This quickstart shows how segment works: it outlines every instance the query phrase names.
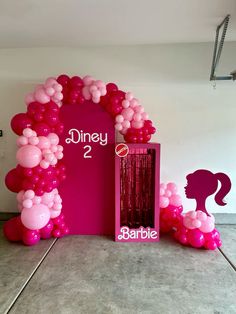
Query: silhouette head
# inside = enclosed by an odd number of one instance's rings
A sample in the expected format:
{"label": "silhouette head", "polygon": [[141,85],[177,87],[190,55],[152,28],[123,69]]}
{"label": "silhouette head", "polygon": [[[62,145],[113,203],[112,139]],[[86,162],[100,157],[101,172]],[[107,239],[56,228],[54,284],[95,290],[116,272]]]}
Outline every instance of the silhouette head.
{"label": "silhouette head", "polygon": [[224,197],[228,194],[231,188],[231,182],[229,178],[226,174],[222,173],[218,173],[214,174],[207,170],[202,169],[190,174],[186,176],[187,182],[185,189],[185,193],[187,198],[194,199],[198,202],[205,201],[207,197],[213,194],[217,191],[218,185],[218,181],[220,181],[221,185],[220,189],[215,196],[215,200],[218,205],[223,206],[227,204],[224,201]]}

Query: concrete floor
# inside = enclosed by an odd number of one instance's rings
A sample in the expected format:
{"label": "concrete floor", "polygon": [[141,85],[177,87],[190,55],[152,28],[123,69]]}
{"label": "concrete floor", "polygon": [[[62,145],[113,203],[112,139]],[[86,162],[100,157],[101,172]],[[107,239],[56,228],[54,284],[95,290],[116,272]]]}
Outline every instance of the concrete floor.
{"label": "concrete floor", "polygon": [[236,313],[236,226],[232,225],[219,226],[223,240],[223,246],[221,250],[212,251],[196,250],[178,245],[168,236],[163,237],[159,243],[147,244],[135,243],[131,244],[114,243],[111,238],[92,236],[72,236],[57,240],[41,241],[39,245],[30,248],[17,244],[8,243],[0,233],[0,314],[5,313],[69,314],[73,313],[94,314],[98,313],[105,314],[147,314],[151,313],[158,314],[183,314],[187,313],[200,314],[225,314]]}

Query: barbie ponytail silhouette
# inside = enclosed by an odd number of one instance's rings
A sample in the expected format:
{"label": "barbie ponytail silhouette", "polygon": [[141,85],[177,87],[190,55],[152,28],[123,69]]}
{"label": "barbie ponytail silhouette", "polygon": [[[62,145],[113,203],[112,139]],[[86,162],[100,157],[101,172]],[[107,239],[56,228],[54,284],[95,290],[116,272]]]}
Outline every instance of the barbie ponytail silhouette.
{"label": "barbie ponytail silhouette", "polygon": [[221,183],[221,187],[215,196],[215,200],[218,205],[223,206],[227,204],[224,201],[224,197],[228,194],[231,188],[231,182],[229,178],[226,174],[222,173],[218,173],[214,174],[209,171],[204,169],[200,169],[190,174],[186,177],[187,181],[187,184],[185,188],[186,197],[190,199],[196,199],[196,210],[200,210],[204,212],[209,216],[205,206],[206,201],[207,197],[208,197],[216,192],[218,188],[219,182]]}

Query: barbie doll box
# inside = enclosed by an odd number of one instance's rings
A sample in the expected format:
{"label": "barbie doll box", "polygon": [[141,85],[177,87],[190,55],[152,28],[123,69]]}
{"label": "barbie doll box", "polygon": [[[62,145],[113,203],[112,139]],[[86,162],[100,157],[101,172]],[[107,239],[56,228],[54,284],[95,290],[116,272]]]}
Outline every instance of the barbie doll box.
{"label": "barbie doll box", "polygon": [[160,149],[160,144],[153,143],[145,144],[132,144],[118,143],[115,150],[116,154],[115,159],[115,201],[116,205],[115,222],[115,240],[122,242],[155,242],[159,241],[159,203]]}

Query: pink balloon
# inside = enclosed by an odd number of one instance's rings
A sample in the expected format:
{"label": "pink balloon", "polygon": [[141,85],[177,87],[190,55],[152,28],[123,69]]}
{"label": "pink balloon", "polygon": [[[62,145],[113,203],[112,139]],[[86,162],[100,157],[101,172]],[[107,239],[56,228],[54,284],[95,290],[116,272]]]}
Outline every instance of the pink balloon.
{"label": "pink balloon", "polygon": [[59,139],[58,135],[54,133],[50,133],[48,136],[48,138],[52,145],[58,145],[59,141]]}
{"label": "pink balloon", "polygon": [[122,129],[123,128],[121,123],[117,123],[115,124],[115,128],[117,131],[121,131]]}
{"label": "pink balloon", "polygon": [[34,230],[43,228],[48,222],[50,218],[50,212],[47,206],[42,204],[37,204],[39,205],[33,205],[32,208],[28,209],[23,209],[21,213],[21,220],[24,226],[29,229]]}
{"label": "pink balloon", "polygon": [[22,230],[23,226],[21,222],[20,216],[19,216],[12,218],[3,224],[3,231],[6,238],[10,241],[16,242],[22,240]]}
{"label": "pink balloon", "polygon": [[25,228],[24,227],[23,232],[22,240],[25,245],[30,246],[37,244],[40,240],[40,235],[38,230],[30,230]]}
{"label": "pink balloon", "polygon": [[53,224],[52,220],[49,220],[49,223],[48,221],[47,225],[40,229],[40,235],[42,239],[47,239],[51,237],[52,229],[53,231]]}
{"label": "pink balloon", "polygon": [[26,145],[22,147],[17,151],[16,158],[19,164],[23,167],[28,168],[32,168],[38,165],[39,165],[40,162],[42,158],[42,154],[40,149],[38,147],[30,145]]}
{"label": "pink balloon", "polygon": [[55,218],[59,217],[61,213],[61,209],[59,210],[55,210],[51,209],[50,212],[50,216],[52,219]]}
{"label": "pink balloon", "polygon": [[36,90],[34,95],[37,102],[38,101],[40,103],[45,104],[50,101],[50,97],[46,94],[44,90],[40,88],[41,89]]}
{"label": "pink balloon", "polygon": [[136,121],[141,121],[142,117],[140,113],[135,113],[133,117],[133,120]]}
{"label": "pink balloon", "polygon": [[202,221],[201,226],[199,229],[203,232],[206,233],[208,233],[214,230],[215,226],[214,222],[212,218],[213,217],[208,216],[206,220],[204,221]]}
{"label": "pink balloon", "polygon": [[190,229],[194,229],[196,227],[194,227],[192,222],[193,222],[191,218],[190,217],[185,215],[183,219],[183,224],[186,228]]}
{"label": "pink balloon", "polygon": [[51,144],[49,139],[47,137],[43,136],[39,136],[38,139],[39,139],[38,148],[42,149],[46,149],[50,148]]}
{"label": "pink balloon", "polygon": [[203,246],[205,241],[203,233],[197,229],[192,229],[194,230],[189,230],[189,231],[187,235],[188,240],[191,246],[193,246],[195,248],[199,248]]}
{"label": "pink balloon", "polygon": [[125,108],[127,109],[123,109],[121,113],[125,120],[131,121],[134,114],[134,112],[132,108]]}
{"label": "pink balloon", "polygon": [[143,121],[142,120],[140,121],[132,121],[131,125],[132,125],[133,128],[138,129],[142,128],[143,126]]}
{"label": "pink balloon", "polygon": [[168,207],[169,203],[169,199],[167,197],[161,196],[160,197],[160,208],[164,208]]}
{"label": "pink balloon", "polygon": [[182,205],[182,200],[180,195],[171,195],[170,198],[170,204],[174,206],[178,207]]}
{"label": "pink balloon", "polygon": [[171,182],[167,184],[167,189],[171,191],[173,193],[171,194],[176,194],[178,190],[177,185],[175,183]]}
{"label": "pink balloon", "polygon": [[34,97],[33,93],[30,93],[26,95],[25,98],[25,102],[28,106],[28,104],[35,101],[35,97]]}

